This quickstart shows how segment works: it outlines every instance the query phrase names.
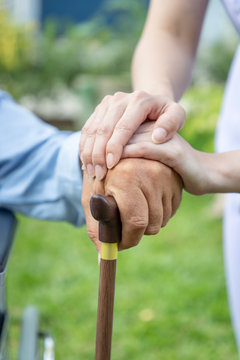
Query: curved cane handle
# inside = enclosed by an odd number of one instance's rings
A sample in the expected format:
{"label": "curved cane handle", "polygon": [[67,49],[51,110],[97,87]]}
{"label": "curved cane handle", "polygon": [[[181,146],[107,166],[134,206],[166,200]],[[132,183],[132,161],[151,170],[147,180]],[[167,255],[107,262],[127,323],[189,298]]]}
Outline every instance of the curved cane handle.
{"label": "curved cane handle", "polygon": [[106,197],[96,194],[91,197],[90,204],[91,213],[96,220],[99,221],[99,240],[104,243],[119,243],[121,239],[121,223],[119,210],[116,202],[114,198],[110,196]]}

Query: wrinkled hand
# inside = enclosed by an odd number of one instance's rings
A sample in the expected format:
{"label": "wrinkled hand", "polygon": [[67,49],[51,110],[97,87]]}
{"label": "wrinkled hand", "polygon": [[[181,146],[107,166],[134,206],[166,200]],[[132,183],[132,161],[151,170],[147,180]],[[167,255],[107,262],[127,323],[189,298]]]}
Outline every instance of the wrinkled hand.
{"label": "wrinkled hand", "polygon": [[120,250],[129,248],[138,244],[144,234],[150,235],[158,233],[161,227],[165,226],[170,218],[174,215],[181,201],[182,183],[179,176],[170,168],[158,162],[144,159],[125,159],[120,161],[118,165],[108,172],[104,180],[101,182],[88,177],[85,172],[84,177],[82,199],[83,206],[85,211],[88,234],[95,244],[98,252],[100,248],[100,243],[98,239],[98,224],[93,218],[90,212],[89,202],[92,195],[96,193],[108,196],[109,195],[114,197],[119,207],[122,224],[122,240],[119,246]]}
{"label": "wrinkled hand", "polygon": [[136,91],[130,94],[119,92],[112,96],[106,96],[96,108],[94,112],[83,127],[80,145],[80,157],[87,171],[90,176],[96,176],[98,180],[103,179],[107,172],[107,168],[110,169],[118,163],[122,154],[123,148],[140,125],[147,120],[155,121],[152,137],[155,142],[161,143],[171,139],[174,134],[184,125],[185,117],[185,113],[182,107],[169,98],[158,95],[152,95],[142,91]]}

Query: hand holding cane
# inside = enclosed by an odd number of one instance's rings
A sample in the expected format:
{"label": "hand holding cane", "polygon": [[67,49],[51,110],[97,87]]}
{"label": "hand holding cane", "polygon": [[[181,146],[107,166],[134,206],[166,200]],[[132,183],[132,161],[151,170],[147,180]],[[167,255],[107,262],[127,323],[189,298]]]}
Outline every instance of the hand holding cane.
{"label": "hand holding cane", "polygon": [[100,195],[94,195],[90,201],[90,206],[93,217],[99,221],[99,239],[102,243],[101,248],[100,276],[99,283],[98,313],[97,320],[96,346],[95,353],[95,360],[110,360],[111,356],[112,329],[113,325],[114,296],[115,290],[116,265],[117,261],[118,244],[121,239],[121,224],[119,211],[116,203],[113,197],[104,197]]}

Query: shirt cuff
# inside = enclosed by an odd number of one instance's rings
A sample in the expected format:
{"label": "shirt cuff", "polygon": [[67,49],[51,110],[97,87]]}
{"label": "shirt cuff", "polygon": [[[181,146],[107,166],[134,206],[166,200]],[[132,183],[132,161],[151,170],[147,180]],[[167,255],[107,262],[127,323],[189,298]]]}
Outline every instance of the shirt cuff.
{"label": "shirt cuff", "polygon": [[75,207],[77,214],[77,219],[74,220],[74,224],[77,226],[82,226],[85,222],[85,217],[81,201],[82,186],[83,180],[80,162],[79,153],[79,145],[81,133],[80,131],[72,134],[65,139],[63,143],[58,157],[56,173],[59,181],[58,182],[60,189],[59,189],[65,199],[71,203],[71,205]]}

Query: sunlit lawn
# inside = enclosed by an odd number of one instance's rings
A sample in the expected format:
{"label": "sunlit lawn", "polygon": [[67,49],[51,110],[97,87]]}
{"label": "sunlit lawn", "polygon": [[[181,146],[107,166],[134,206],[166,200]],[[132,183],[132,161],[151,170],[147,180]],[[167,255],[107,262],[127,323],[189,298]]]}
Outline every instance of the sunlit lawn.
{"label": "sunlit lawn", "polygon": [[[226,296],[223,267],[221,236],[221,221],[211,218],[212,195],[196,198],[186,194],[176,217],[170,221],[169,225],[156,236],[144,238],[139,246],[119,254],[117,274],[114,328],[112,359],[119,360],[162,360],[179,359],[216,360],[237,359],[236,350],[231,327]],[[94,352],[98,278],[98,268],[95,249],[88,238],[85,227],[79,230],[65,224],[50,223],[27,219],[20,217],[18,233],[8,270],[8,299],[12,317],[11,326],[11,338],[12,360],[16,359],[16,355],[21,317],[24,307],[28,304],[36,304],[41,314],[41,329],[50,331],[54,336],[56,343],[56,360],[94,359]]]}

